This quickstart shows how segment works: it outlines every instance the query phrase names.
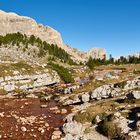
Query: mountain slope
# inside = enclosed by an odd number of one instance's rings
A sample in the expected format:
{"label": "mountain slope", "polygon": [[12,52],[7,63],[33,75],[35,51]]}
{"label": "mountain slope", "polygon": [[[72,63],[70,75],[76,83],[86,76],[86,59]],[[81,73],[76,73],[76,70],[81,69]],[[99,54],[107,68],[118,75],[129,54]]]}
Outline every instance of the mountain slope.
{"label": "mountain slope", "polygon": [[52,28],[48,26],[45,26],[41,24],[39,24],[34,20],[28,17],[22,16],[20,16],[14,13],[7,13],[3,11],[0,11],[0,35],[5,36],[6,34],[15,33],[19,32],[24,35],[25,33],[29,38],[29,36],[34,35],[35,37],[39,37],[42,41],[46,41],[49,44],[53,44],[58,46],[65,50],[70,56],[71,54],[71,58],[76,61],[85,61],[91,56],[94,58],[99,58],[103,59],[105,57],[106,53],[105,49],[101,49],[97,48],[98,49],[92,49],[88,52],[82,52],[70,47],[69,46],[64,44],[60,33]]}

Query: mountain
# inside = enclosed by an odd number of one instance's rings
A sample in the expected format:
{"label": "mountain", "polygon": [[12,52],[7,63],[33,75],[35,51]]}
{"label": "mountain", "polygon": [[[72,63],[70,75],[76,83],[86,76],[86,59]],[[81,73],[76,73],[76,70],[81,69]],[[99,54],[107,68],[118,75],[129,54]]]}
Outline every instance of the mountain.
{"label": "mountain", "polygon": [[115,62],[116,61],[120,59],[122,57],[126,58],[128,61],[130,57],[140,58],[140,52],[136,52],[138,53],[131,54],[126,56],[122,56],[114,57]]}
{"label": "mountain", "polygon": [[63,47],[63,42],[60,33],[55,30],[52,28],[48,26],[44,26],[41,24],[37,24],[36,21],[28,17],[22,16],[18,16],[17,14],[13,13],[8,13],[1,11],[0,12],[0,33],[1,35],[5,35],[9,33],[13,33],[20,32],[20,33],[28,35],[28,36],[33,35],[37,36],[38,37],[43,41],[45,41],[51,44],[57,44],[59,46]]}
{"label": "mountain", "polygon": [[140,56],[140,52],[138,52],[132,55],[129,56],[133,56],[139,58]]}
{"label": "mountain", "polygon": [[90,56],[94,58],[99,58],[103,59],[105,57],[106,53],[105,49],[96,48],[92,49],[87,52],[83,52],[68,46],[69,45],[64,44],[63,40],[60,33],[54,29],[48,26],[45,26],[41,24],[39,24],[33,19],[29,17],[24,16],[20,16],[14,13],[9,13],[2,11],[0,11],[0,35],[4,36],[8,34],[16,33],[18,32],[24,35],[24,34],[28,36],[29,37],[32,35],[36,36],[34,37],[39,37],[42,41],[46,41],[48,44],[52,44],[56,45],[61,48],[65,50],[71,57],[74,61],[87,61],[87,60]]}

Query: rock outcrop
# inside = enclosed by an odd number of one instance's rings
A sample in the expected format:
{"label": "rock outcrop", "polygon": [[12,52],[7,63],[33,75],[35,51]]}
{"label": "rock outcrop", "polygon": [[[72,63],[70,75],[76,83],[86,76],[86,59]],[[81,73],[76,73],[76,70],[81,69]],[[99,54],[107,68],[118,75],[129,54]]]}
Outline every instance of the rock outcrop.
{"label": "rock outcrop", "polygon": [[106,57],[106,50],[103,48],[94,48],[90,49],[87,53],[87,57],[91,57],[90,56],[96,59],[100,58],[101,59],[107,58]]}
{"label": "rock outcrop", "polygon": [[[126,94],[127,94],[128,98],[140,99],[140,91],[136,91],[133,89],[139,89],[140,85],[140,78],[138,77],[134,79],[126,82],[122,82],[114,84],[106,85],[101,86],[88,92],[85,92],[77,94],[76,95],[72,94],[71,90],[73,91],[72,87],[70,88],[66,88],[65,92],[69,94],[70,94],[67,98],[65,97],[61,97],[59,101],[63,103],[63,105],[70,105],[74,104],[85,103],[94,100],[99,100],[108,98],[112,98]],[[75,87],[77,86],[72,86]],[[131,90],[133,91],[130,91]]]}
{"label": "rock outcrop", "polygon": [[2,90],[6,92],[11,92],[15,91],[15,92],[20,90],[24,91],[25,90],[33,91],[32,90],[36,89],[50,85],[54,84],[59,83],[60,80],[57,74],[55,73],[50,74],[48,73],[44,73],[42,74],[23,75],[19,75],[11,76],[0,77],[0,90]]}
{"label": "rock outcrop", "polygon": [[133,79],[135,80],[127,81],[127,83],[124,88],[124,89],[128,90],[135,89],[140,87],[140,77],[136,77],[138,78]]}
{"label": "rock outcrop", "polygon": [[81,103],[85,103],[93,100],[99,100],[103,99],[116,97],[120,95],[124,94],[121,90],[121,88],[119,87],[115,87],[117,86],[113,84],[111,85],[104,85],[97,88],[91,91],[77,94],[75,95],[71,95],[67,97],[68,98],[62,97],[60,98],[60,102],[64,103],[62,104],[65,105],[69,105]]}

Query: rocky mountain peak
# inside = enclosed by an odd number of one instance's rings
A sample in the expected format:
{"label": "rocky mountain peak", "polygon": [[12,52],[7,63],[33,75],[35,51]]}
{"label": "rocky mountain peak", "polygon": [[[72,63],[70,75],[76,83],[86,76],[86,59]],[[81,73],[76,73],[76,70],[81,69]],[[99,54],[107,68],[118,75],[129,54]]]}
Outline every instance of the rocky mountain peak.
{"label": "rocky mountain peak", "polygon": [[33,35],[37,36],[38,37],[44,41],[45,41],[51,44],[56,44],[61,47],[62,45],[63,47],[63,42],[60,33],[48,26],[44,26],[41,24],[39,24],[34,20],[28,17],[22,16],[20,16],[14,13],[7,13],[3,11],[0,11],[0,33],[1,35],[5,35],[9,33],[15,33],[20,32],[20,33],[28,35],[28,36]]}
{"label": "rocky mountain peak", "polygon": [[97,58],[104,59],[106,54],[106,50],[103,48],[93,48],[88,51],[88,56],[89,56],[99,59]]}
{"label": "rocky mountain peak", "polygon": [[91,56],[94,58],[99,58],[103,59],[106,54],[106,53],[105,49],[101,49],[97,48],[92,49],[88,52],[82,52],[66,45],[64,44],[60,33],[54,29],[48,26],[45,26],[41,24],[39,24],[33,19],[29,17],[24,16],[20,16],[14,13],[9,12],[9,13],[0,10],[0,35],[5,35],[11,33],[15,33],[19,32],[28,36],[34,35],[34,36],[38,37],[43,41],[45,41],[50,44],[55,44],[63,49],[68,53],[70,54],[72,58],[76,61],[85,61]]}

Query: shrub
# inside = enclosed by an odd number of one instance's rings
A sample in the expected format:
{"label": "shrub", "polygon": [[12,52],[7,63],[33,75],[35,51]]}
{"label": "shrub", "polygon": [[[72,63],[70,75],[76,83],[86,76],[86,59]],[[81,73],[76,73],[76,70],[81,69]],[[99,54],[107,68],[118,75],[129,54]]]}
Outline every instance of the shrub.
{"label": "shrub", "polygon": [[90,57],[86,64],[90,70],[93,70],[95,66],[95,63],[93,58],[91,57]]}
{"label": "shrub", "polygon": [[0,89],[0,95],[6,95],[7,93],[8,92],[3,89]]}
{"label": "shrub", "polygon": [[106,136],[110,139],[118,138],[119,137],[120,139],[120,130],[117,126],[117,124],[113,121],[114,117],[113,119],[114,116],[112,115],[108,115],[110,116],[106,117],[103,121],[102,120],[98,126],[98,128],[99,132]]}
{"label": "shrub", "polygon": [[64,67],[57,64],[55,64],[51,62],[47,64],[52,68],[52,69],[56,71],[62,80],[66,83],[73,83],[74,81],[74,80],[71,74],[70,74],[68,69],[64,68]]}
{"label": "shrub", "polygon": [[116,136],[117,138],[117,129],[116,124],[112,123],[114,122],[104,120],[100,127],[104,135],[105,135],[111,139],[115,138]]}
{"label": "shrub", "polygon": [[140,70],[134,70],[133,73],[136,74],[140,74]]}

